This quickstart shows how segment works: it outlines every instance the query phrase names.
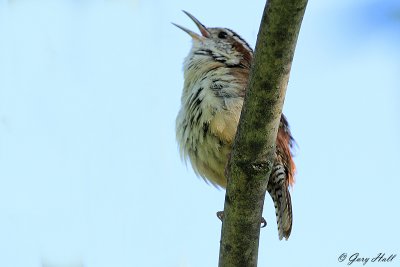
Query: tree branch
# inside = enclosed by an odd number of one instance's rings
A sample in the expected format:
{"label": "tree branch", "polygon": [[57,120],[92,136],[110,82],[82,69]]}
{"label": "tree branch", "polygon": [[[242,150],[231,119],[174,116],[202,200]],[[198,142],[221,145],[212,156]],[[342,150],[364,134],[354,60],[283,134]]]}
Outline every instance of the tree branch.
{"label": "tree branch", "polygon": [[219,262],[219,267],[257,267],[258,249],[261,217],[266,189],[275,154],[275,143],[292,62],[298,35],[307,3],[307,0],[269,0],[265,7],[259,32],[248,87],[240,120],[230,160],[226,170],[228,182],[225,199],[224,218],[222,226]]}

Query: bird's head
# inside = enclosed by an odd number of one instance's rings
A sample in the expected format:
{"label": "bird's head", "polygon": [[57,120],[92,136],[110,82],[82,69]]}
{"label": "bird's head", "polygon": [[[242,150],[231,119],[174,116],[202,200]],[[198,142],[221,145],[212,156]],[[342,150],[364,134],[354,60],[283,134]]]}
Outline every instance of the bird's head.
{"label": "bird's head", "polygon": [[190,56],[192,60],[199,59],[204,60],[204,57],[216,61],[223,63],[230,67],[236,67],[234,66],[250,68],[253,52],[249,45],[240,36],[230,29],[224,28],[206,28],[201,22],[188,12],[182,11],[192,19],[200,31],[200,34],[199,34],[177,24],[173,23],[176,26],[187,33],[192,37],[193,44]]}

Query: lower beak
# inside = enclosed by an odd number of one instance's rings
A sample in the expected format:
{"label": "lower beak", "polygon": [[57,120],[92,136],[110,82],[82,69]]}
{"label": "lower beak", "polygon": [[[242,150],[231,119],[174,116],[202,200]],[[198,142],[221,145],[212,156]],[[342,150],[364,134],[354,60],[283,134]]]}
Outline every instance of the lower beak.
{"label": "lower beak", "polygon": [[196,25],[200,31],[201,33],[201,35],[198,34],[186,28],[181,26],[174,23],[171,23],[181,29],[187,33],[193,38],[202,41],[200,40],[204,40],[204,38],[208,38],[210,35],[209,31],[207,29],[203,24],[187,11],[183,11],[186,15],[190,17]]}
{"label": "lower beak", "polygon": [[204,37],[184,27],[174,23],[172,23],[172,24],[189,34],[193,39],[197,39],[197,40],[201,41]]}

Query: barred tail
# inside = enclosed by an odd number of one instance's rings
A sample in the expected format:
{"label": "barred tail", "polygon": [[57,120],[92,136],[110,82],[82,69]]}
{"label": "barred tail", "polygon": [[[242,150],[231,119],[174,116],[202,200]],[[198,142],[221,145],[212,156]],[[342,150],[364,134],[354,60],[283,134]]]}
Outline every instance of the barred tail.
{"label": "barred tail", "polygon": [[292,227],[292,207],[290,194],[288,188],[288,179],[283,165],[278,164],[275,165],[270,177],[268,184],[267,189],[272,198],[274,203],[277,222],[279,235],[279,239],[282,240],[283,236],[287,240],[290,235]]}

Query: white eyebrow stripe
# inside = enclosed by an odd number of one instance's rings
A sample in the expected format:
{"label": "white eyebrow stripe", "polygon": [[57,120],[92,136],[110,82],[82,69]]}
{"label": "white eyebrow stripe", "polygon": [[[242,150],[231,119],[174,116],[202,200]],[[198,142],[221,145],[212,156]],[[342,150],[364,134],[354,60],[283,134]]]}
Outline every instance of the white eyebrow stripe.
{"label": "white eyebrow stripe", "polygon": [[252,48],[248,45],[248,43],[244,40],[237,34],[233,31],[229,29],[225,28],[226,32],[237,41],[240,43],[246,48],[252,52],[253,52]]}

